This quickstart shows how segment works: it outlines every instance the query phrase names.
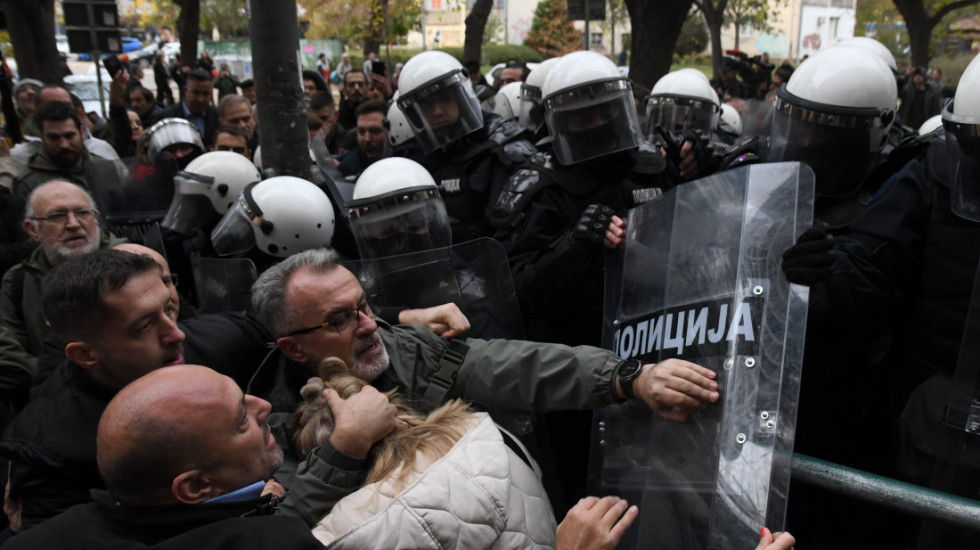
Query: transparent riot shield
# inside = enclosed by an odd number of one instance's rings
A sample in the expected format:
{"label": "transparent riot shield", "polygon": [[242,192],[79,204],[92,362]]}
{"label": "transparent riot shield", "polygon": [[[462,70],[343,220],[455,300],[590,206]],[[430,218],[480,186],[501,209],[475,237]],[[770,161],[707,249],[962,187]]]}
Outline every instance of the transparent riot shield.
{"label": "transparent riot shield", "polygon": [[523,327],[505,251],[499,242],[486,238],[482,238],[449,247],[384,258],[344,262],[344,266],[355,274],[368,294],[379,293],[381,305],[387,307],[423,308],[454,302],[469,319],[471,328],[466,336],[480,338],[523,338]]}
{"label": "transparent riot shield", "polygon": [[603,345],[623,356],[654,363],[674,356],[700,364],[716,372],[721,400],[682,423],[664,420],[638,400],[596,412],[590,461],[590,489],[596,495],[618,495],[639,506],[641,517],[628,532],[619,548],[700,549],[752,548],[757,544],[761,526],[781,531],[784,523],[806,321],[808,288],[789,284],[779,267],[781,255],[812,222],[814,179],[811,169],[797,162],[746,166],[687,183],[629,212],[626,245],[607,267]]}
{"label": "transparent riot shield", "polygon": [[318,170],[313,170],[313,182],[320,187],[328,192],[332,202],[344,211],[345,205],[351,201],[355,184],[354,177],[349,180],[339,172],[327,146],[319,132],[310,145],[311,152]]}
{"label": "transparent riot shield", "polygon": [[980,436],[980,268],[978,268],[971,299],[967,313],[966,322],[957,363],[956,371],[953,377],[950,399],[946,410],[945,423],[953,428],[971,434]]}
{"label": "transparent riot shield", "polygon": [[247,311],[251,309],[251,286],[257,278],[257,268],[249,258],[211,258],[193,254],[190,258],[199,307],[205,313],[219,313],[233,311]]}

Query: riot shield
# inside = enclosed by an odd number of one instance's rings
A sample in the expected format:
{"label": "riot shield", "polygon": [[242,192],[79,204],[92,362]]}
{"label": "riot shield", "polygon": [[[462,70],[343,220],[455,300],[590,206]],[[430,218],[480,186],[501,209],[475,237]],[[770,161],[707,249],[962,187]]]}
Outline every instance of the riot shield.
{"label": "riot shield", "polygon": [[687,183],[629,212],[625,245],[607,265],[603,344],[623,357],[638,358],[647,363],[677,357],[700,364],[716,372],[721,400],[682,423],[663,420],[639,400],[609,407],[595,414],[590,461],[590,488],[593,494],[618,495],[639,506],[641,517],[626,535],[619,548],[700,549],[753,548],[763,525],[781,531],[784,524],[807,311],[808,288],[788,284],[779,266],[782,254],[812,222],[814,179],[811,169],[797,162],[746,166]]}
{"label": "riot shield", "polygon": [[311,152],[318,170],[313,170],[313,183],[326,190],[331,200],[341,211],[345,211],[345,205],[351,201],[355,182],[344,177],[337,169],[329,150],[319,132],[310,145]]}
{"label": "riot shield", "polygon": [[203,312],[216,313],[250,310],[251,286],[257,278],[257,270],[253,262],[247,258],[211,258],[193,254],[190,258],[199,307]]}
{"label": "riot shield", "polygon": [[505,252],[501,244],[489,238],[482,238],[448,247],[384,258],[343,262],[343,264],[357,276],[367,294],[377,293],[382,306],[393,307],[422,308],[454,302],[470,321],[471,328],[466,336],[481,338],[523,338],[523,327]]}
{"label": "riot shield", "polygon": [[950,399],[946,410],[945,423],[953,428],[975,435],[980,435],[980,267],[978,269],[969,306],[955,374],[953,378]]}

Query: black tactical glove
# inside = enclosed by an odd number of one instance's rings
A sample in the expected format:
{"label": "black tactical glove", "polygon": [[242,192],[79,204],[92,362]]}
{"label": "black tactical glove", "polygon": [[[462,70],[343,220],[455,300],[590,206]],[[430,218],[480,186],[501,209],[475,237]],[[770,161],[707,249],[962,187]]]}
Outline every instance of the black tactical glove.
{"label": "black tactical glove", "polygon": [[827,280],[831,274],[834,261],[833,248],[833,240],[823,227],[815,226],[803,231],[796,244],[783,252],[781,267],[790,282],[804,285],[808,285]]}
{"label": "black tactical glove", "polygon": [[586,208],[576,224],[571,235],[573,239],[583,242],[598,244],[602,244],[605,238],[605,234],[615,212],[610,207],[600,204],[591,204]]}

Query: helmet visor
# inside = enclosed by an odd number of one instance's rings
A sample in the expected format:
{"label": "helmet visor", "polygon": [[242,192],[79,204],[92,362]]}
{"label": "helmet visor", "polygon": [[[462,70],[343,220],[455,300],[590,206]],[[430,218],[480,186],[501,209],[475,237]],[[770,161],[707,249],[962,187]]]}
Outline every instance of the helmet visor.
{"label": "helmet visor", "polygon": [[539,130],[544,123],[544,119],[542,101],[542,93],[540,88],[536,86],[529,86],[525,84],[522,88],[520,106],[520,111],[518,114],[518,120],[521,125],[535,132]]}
{"label": "helmet visor", "polygon": [[424,152],[428,153],[436,149],[447,145],[483,127],[483,118],[479,102],[467,77],[460,71],[441,78],[399,98],[398,105],[408,120]]}
{"label": "helmet visor", "polygon": [[362,259],[387,257],[451,246],[451,228],[444,204],[435,187],[412,191],[400,191],[352,203],[349,215],[360,255]]}
{"label": "helmet visor", "polygon": [[243,200],[239,200],[234,207],[227,212],[211,233],[211,241],[216,252],[222,256],[229,256],[243,253],[252,249],[255,244],[255,226],[246,211],[248,209]]}
{"label": "helmet visor", "polygon": [[816,177],[816,194],[823,197],[840,198],[849,196],[855,192],[869,169],[880,147],[879,141],[888,135],[881,111],[874,109],[860,109],[852,108],[828,110],[818,110],[809,105],[803,106],[787,100],[792,94],[785,93],[785,88],[781,88],[774,103],[768,162],[797,161],[807,163],[813,170]]}
{"label": "helmet visor", "polygon": [[951,211],[962,218],[974,221],[980,221],[980,121],[953,113],[953,100],[949,100],[943,109],[942,118],[946,141],[951,193]]}
{"label": "helmet visor", "polygon": [[163,227],[167,228],[183,235],[192,235],[195,229],[206,227],[217,213],[207,195],[214,183],[214,178],[181,171],[174,179],[176,190],[168,211],[162,223]]}
{"label": "helmet visor", "polygon": [[640,132],[636,109],[628,82],[624,80],[614,80],[595,83],[553,95],[545,99],[545,117],[552,137],[556,156],[562,164],[568,165],[638,147]]}
{"label": "helmet visor", "polygon": [[650,139],[654,139],[655,128],[659,127],[669,132],[682,132],[686,130],[699,130],[709,135],[712,129],[716,126],[719,114],[719,107],[712,102],[697,98],[690,98],[671,96],[650,96],[647,100],[647,114],[646,123],[651,132]]}
{"label": "helmet visor", "polygon": [[[150,159],[154,159],[161,152],[172,145],[183,144],[192,146],[197,154],[203,152],[204,148],[200,133],[195,125],[183,119],[169,118],[160,121],[152,126],[145,132],[144,139],[147,153]],[[194,155],[186,155],[188,163]]]}

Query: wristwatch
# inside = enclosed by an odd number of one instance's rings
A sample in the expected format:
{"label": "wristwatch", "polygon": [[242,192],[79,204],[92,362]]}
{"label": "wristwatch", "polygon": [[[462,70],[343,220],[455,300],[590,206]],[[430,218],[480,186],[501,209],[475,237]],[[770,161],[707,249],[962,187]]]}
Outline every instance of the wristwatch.
{"label": "wristwatch", "polygon": [[627,400],[636,398],[633,388],[634,381],[638,378],[642,371],[642,362],[635,359],[631,359],[622,362],[617,368],[615,372],[616,378],[619,382],[620,387]]}

